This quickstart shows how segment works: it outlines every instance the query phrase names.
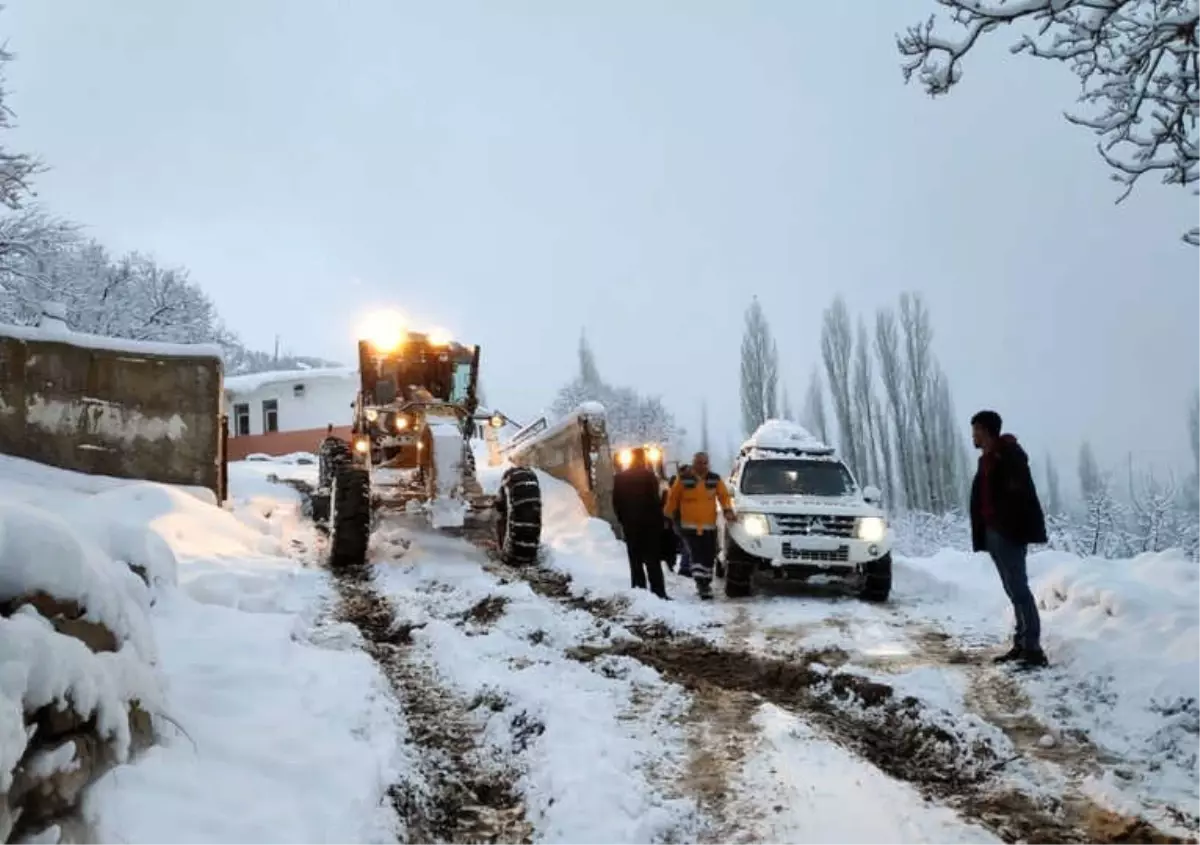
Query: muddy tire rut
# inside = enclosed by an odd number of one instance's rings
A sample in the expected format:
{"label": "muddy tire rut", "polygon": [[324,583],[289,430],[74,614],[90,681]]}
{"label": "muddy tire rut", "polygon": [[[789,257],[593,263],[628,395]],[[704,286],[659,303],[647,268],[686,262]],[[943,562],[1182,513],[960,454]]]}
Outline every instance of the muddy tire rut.
{"label": "muddy tire rut", "polygon": [[[369,569],[333,573],[338,596],[335,617],[354,625],[361,634],[368,654],[377,662],[396,695],[408,729],[408,742],[415,747],[418,770],[415,777],[392,785],[387,793],[406,830],[402,841],[449,843],[532,842],[532,825],[526,820],[523,803],[513,783],[515,774],[502,770],[484,754],[470,712],[472,706],[443,687],[430,667],[410,653],[413,627],[399,623],[390,602],[375,589]],[[490,607],[479,609],[483,616],[494,610]]]}

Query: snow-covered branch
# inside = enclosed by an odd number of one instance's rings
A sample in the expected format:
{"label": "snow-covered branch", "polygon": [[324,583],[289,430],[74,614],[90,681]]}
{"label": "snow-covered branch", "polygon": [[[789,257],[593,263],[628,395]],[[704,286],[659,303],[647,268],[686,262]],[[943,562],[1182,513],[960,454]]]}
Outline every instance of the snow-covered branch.
{"label": "snow-covered branch", "polygon": [[[1195,189],[1198,181],[1198,64],[1197,23],[1200,16],[1195,0],[937,0],[960,31],[954,38],[935,28],[935,17],[911,27],[897,40],[906,82],[916,75],[931,96],[945,94],[961,79],[963,59],[983,35],[1007,24],[1029,22],[1032,31],[1024,33],[1011,48],[1012,52],[1067,62],[1080,80],[1083,111],[1065,114],[1071,123],[1091,129],[1099,136],[1098,151],[1112,170],[1112,178],[1124,186],[1116,201],[1124,200],[1144,174],[1159,173],[1163,183]],[[1183,236],[1187,243],[1200,247],[1200,229],[1193,228]]]}

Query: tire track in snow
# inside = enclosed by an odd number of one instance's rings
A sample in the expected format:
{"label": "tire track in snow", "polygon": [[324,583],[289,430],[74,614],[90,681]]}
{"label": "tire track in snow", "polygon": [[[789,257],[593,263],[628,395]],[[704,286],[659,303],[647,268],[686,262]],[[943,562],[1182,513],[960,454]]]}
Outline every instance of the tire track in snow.
{"label": "tire track in snow", "polygon": [[412,627],[399,625],[390,602],[374,588],[371,567],[364,571],[337,571],[333,579],[339,596],[336,618],[354,625],[362,635],[367,652],[375,659],[397,696],[408,728],[408,741],[416,747],[419,766],[417,777],[391,786],[387,792],[406,829],[403,841],[458,843],[495,842],[531,842],[532,826],[525,820],[524,807],[513,784],[514,776],[486,759],[466,704],[443,687],[429,667],[409,657]]}
{"label": "tire track in snow", "polygon": [[978,822],[1006,841],[1098,842],[1189,842],[1161,832],[1146,820],[1121,816],[1074,795],[1065,801],[1032,794],[1001,780],[1000,773],[1013,760],[982,739],[971,740],[953,730],[953,715],[940,721],[915,697],[898,695],[892,687],[840,669],[851,657],[839,648],[796,654],[786,660],[727,645],[716,645],[689,634],[677,633],[661,623],[628,619],[622,601],[574,595],[569,576],[542,566],[515,569],[499,562],[487,537],[468,533],[467,537],[488,552],[492,572],[525,580],[540,595],[621,625],[643,638],[639,643],[576,649],[573,657],[585,662],[610,654],[632,657],[696,694],[709,696],[714,688],[725,693],[750,695],[770,702],[823,729],[831,738],[894,778],[914,785],[927,797],[954,808],[963,818]]}

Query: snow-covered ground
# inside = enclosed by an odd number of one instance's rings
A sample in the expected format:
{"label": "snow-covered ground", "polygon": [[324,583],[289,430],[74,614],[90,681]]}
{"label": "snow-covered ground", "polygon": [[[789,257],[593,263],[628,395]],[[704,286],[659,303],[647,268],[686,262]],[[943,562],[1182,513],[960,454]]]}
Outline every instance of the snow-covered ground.
{"label": "snow-covered ground", "polygon": [[[1011,613],[988,559],[952,552],[897,561],[893,602],[874,606],[828,592],[796,591],[701,603],[688,580],[668,575],[669,603],[630,588],[624,549],[604,523],[588,518],[571,488],[543,475],[546,580],[506,570],[469,543],[402,520],[383,527],[372,542],[372,590],[392,615],[375,644],[340,616],[347,593],[315,564],[321,541],[300,516],[300,493],[270,477],[313,483],[317,467],[302,456],[231,464],[231,502],[218,509],[205,492],[83,476],[0,457],[0,499],[61,518],[103,555],[141,563],[158,577],[150,618],[161,693],[160,744],[103,777],[90,791],[85,812],[99,840],[128,842],[392,841],[438,830],[450,816],[548,841],[997,841],[998,831],[1032,836],[1038,825],[1019,821],[1076,800],[1148,817],[1160,827],[1182,833],[1197,805],[1198,574],[1185,560],[1166,554],[1113,563],[1042,552],[1029,562],[1053,668],[1025,676],[992,667],[985,658],[1006,639]],[[953,790],[933,777],[951,771],[965,777]]]}
{"label": "snow-covered ground", "polygon": [[231,466],[232,508],[215,508],[210,493],[72,473],[0,456],[0,503],[16,503],[67,524],[79,538],[114,558],[149,564],[161,574],[177,567],[178,586],[162,584],[150,613],[163,694],[156,727],[163,741],[134,762],[116,767],[92,788],[84,811],[98,841],[192,842],[392,841],[395,819],[380,801],[399,764],[401,720],[376,665],[356,646],[353,634],[321,622],[329,589],[326,575],[304,563],[312,532],[299,521],[299,495],[246,465]]}

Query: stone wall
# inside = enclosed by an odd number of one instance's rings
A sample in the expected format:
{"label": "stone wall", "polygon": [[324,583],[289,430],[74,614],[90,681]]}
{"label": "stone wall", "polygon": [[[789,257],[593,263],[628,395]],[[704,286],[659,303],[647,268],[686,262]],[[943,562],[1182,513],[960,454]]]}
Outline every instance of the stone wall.
{"label": "stone wall", "polygon": [[604,520],[617,529],[617,524],[612,499],[613,463],[608,441],[605,420],[602,414],[589,412],[576,412],[559,423],[509,451],[507,456],[514,465],[537,468],[571,485],[579,495],[590,515]]}
{"label": "stone wall", "polygon": [[64,332],[52,334],[22,327],[0,327],[0,452],[78,472],[203,487],[221,496],[224,462],[221,452],[222,364],[218,353],[210,348],[125,342]]}

